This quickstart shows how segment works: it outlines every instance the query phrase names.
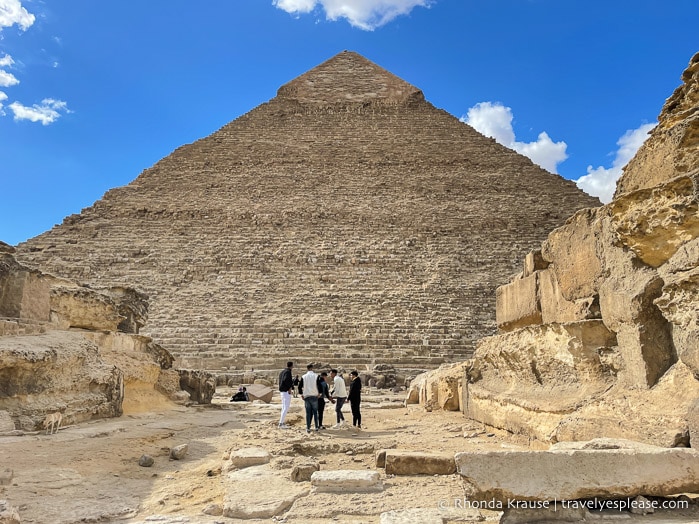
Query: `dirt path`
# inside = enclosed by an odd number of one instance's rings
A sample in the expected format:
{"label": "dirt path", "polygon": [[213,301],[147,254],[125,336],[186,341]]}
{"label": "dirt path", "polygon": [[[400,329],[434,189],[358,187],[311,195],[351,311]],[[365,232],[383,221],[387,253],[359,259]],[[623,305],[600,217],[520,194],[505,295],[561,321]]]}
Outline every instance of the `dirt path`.
{"label": "dirt path", "polygon": [[[210,407],[182,407],[67,427],[54,436],[42,434],[0,438],[0,473],[9,468],[13,473],[11,483],[0,486],[0,499],[5,499],[19,511],[22,524],[64,524],[82,522],[166,523],[219,523],[248,522],[203,513],[206,507],[220,506],[231,486],[221,471],[225,451],[253,446],[264,448],[272,454],[270,466],[278,475],[279,482],[270,482],[264,489],[284,491],[293,465],[310,461],[319,463],[321,469],[375,469],[374,450],[387,448],[446,452],[527,447],[507,439],[507,435],[491,433],[453,412],[426,412],[418,406],[402,407],[401,398],[391,394],[367,395],[364,400],[364,430],[328,430],[306,435],[304,428],[301,399],[294,399],[289,419],[291,430],[277,430],[279,404],[228,403],[229,391],[221,390]],[[446,522],[498,522],[500,513],[488,511],[473,512],[453,508],[454,502],[464,498],[459,476],[386,477],[384,470],[379,470],[385,489],[380,494],[314,494],[300,497],[278,521],[292,523],[349,522],[378,523],[381,512],[419,507],[431,511],[446,503],[452,509]],[[184,460],[169,459],[170,448],[188,443],[188,452]],[[235,484],[233,496],[242,500],[256,494],[246,492],[246,482]],[[139,467],[139,458],[146,453],[156,460],[152,467]],[[335,421],[331,405],[324,421],[328,427]],[[688,522],[692,520],[670,520],[666,522]]]}

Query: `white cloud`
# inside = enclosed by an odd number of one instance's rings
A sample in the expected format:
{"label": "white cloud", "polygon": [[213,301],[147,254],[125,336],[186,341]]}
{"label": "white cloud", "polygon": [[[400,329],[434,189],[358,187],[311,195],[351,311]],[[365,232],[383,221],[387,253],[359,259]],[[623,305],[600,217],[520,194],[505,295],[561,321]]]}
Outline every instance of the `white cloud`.
{"label": "white cloud", "polygon": [[6,55],[1,58],[0,59],[0,67],[7,67],[12,65],[15,63],[11,56],[7,54],[4,54]]}
{"label": "white cloud", "polygon": [[62,113],[72,113],[68,110],[66,102],[52,99],[45,99],[39,104],[35,104],[30,108],[18,102],[13,102],[7,106],[14,112],[14,121],[27,120],[34,122],[41,122],[42,126],[52,123],[60,117]]}
{"label": "white cloud", "polygon": [[21,0],[0,0],[0,30],[1,32],[3,27],[10,27],[16,24],[25,32],[35,21],[35,16],[27,11],[21,4]]}
{"label": "white cloud", "polygon": [[399,16],[409,14],[416,7],[429,7],[435,0],[273,0],[273,5],[291,14],[297,15],[311,12],[318,6],[325,11],[327,20],[334,21],[344,17],[353,26],[365,30],[372,30],[386,24]]}
{"label": "white cloud", "polygon": [[465,116],[459,120],[465,122],[484,135],[494,138],[497,142],[518,152],[530,158],[534,163],[551,172],[556,173],[558,165],[567,158],[566,150],[568,145],[564,142],[553,142],[546,132],[541,132],[535,142],[517,142],[512,125],[513,115],[511,109],[499,103],[481,102],[470,108]]}
{"label": "white cloud", "polygon": [[587,169],[587,174],[576,180],[578,186],[589,194],[598,197],[604,204],[611,201],[616,188],[616,183],[622,172],[622,168],[630,161],[647,138],[650,131],[654,128],[656,124],[644,124],[635,129],[629,130],[617,141],[618,148],[611,168],[605,168],[601,166],[594,168],[590,165]]}
{"label": "white cloud", "polygon": [[13,75],[9,73],[4,70],[0,70],[0,87],[8,87],[19,84],[19,80]]}
{"label": "white cloud", "polygon": [[8,97],[4,92],[0,91],[0,116],[4,116],[5,114],[4,110],[3,109],[4,101],[7,100]]}

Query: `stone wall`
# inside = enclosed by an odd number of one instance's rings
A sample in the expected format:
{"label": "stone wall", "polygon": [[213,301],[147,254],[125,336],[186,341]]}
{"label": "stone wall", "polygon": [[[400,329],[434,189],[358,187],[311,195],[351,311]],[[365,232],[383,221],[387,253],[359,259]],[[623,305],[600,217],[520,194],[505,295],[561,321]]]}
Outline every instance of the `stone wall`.
{"label": "stone wall", "polygon": [[495,331],[495,287],[515,272],[519,260],[577,209],[600,204],[570,182],[537,167],[526,158],[499,145],[426,101],[419,90],[354,53],[344,52],[280,88],[277,96],[207,137],[177,149],[126,186],[108,191],[100,201],[47,232],[18,246],[21,262],[101,288],[127,284],[151,296],[149,322],[143,331],[177,357],[179,367],[213,370],[281,369],[288,359],[303,363],[320,360],[348,369],[390,364],[402,369],[430,369],[471,355],[476,340]]}
{"label": "stone wall", "polygon": [[115,417],[125,413],[163,407],[171,402],[167,399],[179,390],[179,373],[172,368],[173,358],[148,337],[133,333],[144,323],[147,312],[147,297],[126,288],[95,290],[23,266],[14,259],[11,248],[4,243],[0,248],[0,413],[19,431],[39,430],[46,414],[58,411],[62,412],[65,425],[96,418]]}

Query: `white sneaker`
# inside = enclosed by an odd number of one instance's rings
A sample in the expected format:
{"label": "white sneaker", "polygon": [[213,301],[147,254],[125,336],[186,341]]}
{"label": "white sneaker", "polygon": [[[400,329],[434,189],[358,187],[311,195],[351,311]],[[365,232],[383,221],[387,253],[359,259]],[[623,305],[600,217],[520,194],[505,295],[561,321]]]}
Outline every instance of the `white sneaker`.
{"label": "white sneaker", "polygon": [[285,424],[279,424],[278,427],[278,429],[290,429],[290,426],[289,426]]}
{"label": "white sneaker", "polygon": [[341,424],[339,423],[337,423],[330,428],[332,429],[337,429],[341,428]]}

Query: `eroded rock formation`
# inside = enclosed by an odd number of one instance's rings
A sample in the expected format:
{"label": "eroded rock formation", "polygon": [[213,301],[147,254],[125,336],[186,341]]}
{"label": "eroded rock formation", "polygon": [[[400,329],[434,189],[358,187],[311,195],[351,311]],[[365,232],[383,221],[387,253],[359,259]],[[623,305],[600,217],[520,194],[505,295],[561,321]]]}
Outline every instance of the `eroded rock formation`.
{"label": "eroded rock formation", "polygon": [[11,247],[3,243],[0,247],[0,411],[3,415],[2,432],[39,430],[46,414],[61,411],[64,425],[96,418],[115,417],[123,413],[152,409],[169,402],[168,397],[180,390],[178,372],[172,369],[173,357],[147,337],[137,334],[147,317],[147,296],[126,288],[96,290],[25,267],[16,261]]}
{"label": "eroded rock formation", "polygon": [[[699,392],[699,122],[699,53],[682,77],[685,82],[665,104],[656,129],[626,168],[613,201],[603,207],[578,211],[565,224],[550,233],[539,249],[526,256],[522,272],[497,290],[497,321],[501,334],[482,339],[462,381],[465,392],[461,408],[470,417],[494,426],[549,442],[592,439],[599,436],[625,438],[666,446],[687,445],[691,439],[688,417]],[[425,385],[438,376],[421,377]]]}

